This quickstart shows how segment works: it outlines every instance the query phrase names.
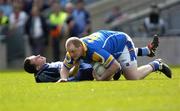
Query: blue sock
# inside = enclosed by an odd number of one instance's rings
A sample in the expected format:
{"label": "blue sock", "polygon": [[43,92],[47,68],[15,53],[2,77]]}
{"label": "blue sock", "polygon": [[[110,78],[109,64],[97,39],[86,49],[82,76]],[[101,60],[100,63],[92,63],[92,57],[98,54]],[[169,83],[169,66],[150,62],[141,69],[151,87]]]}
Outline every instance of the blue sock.
{"label": "blue sock", "polygon": [[153,69],[153,71],[157,71],[158,70],[160,65],[158,61],[155,60],[149,63],[152,67]]}
{"label": "blue sock", "polygon": [[148,47],[141,47],[143,48],[138,48],[138,56],[147,56],[150,52]]}

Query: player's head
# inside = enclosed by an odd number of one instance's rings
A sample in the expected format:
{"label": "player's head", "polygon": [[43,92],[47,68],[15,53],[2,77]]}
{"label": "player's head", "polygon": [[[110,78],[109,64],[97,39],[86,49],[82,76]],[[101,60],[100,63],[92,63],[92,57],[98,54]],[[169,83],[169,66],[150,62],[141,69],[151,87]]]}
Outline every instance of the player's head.
{"label": "player's head", "polygon": [[82,42],[79,38],[75,37],[70,37],[72,38],[67,39],[65,47],[66,47],[66,51],[70,54],[71,58],[73,58],[75,60],[79,59],[82,55],[83,53],[83,46]]}
{"label": "player's head", "polygon": [[42,56],[38,55],[37,56],[33,55],[32,56],[26,57],[24,61],[24,70],[29,73],[36,73],[42,66],[43,65],[46,63],[46,58]]}

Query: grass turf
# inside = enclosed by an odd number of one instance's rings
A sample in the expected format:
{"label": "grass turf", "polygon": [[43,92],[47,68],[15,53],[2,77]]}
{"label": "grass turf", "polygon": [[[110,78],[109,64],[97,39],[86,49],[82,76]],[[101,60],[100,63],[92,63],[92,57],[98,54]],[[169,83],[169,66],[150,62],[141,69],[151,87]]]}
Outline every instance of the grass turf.
{"label": "grass turf", "polygon": [[73,82],[65,83],[42,83],[38,84],[34,82],[33,76],[27,74],[23,71],[0,71],[0,111],[30,111],[34,110],[55,111],[55,110],[68,111],[121,111],[176,111],[180,110],[180,67],[172,67],[173,73],[173,78],[171,79],[166,78],[163,74],[154,73],[147,77],[146,79],[137,81],[126,81],[123,77],[118,81],[97,82],[95,81]]}

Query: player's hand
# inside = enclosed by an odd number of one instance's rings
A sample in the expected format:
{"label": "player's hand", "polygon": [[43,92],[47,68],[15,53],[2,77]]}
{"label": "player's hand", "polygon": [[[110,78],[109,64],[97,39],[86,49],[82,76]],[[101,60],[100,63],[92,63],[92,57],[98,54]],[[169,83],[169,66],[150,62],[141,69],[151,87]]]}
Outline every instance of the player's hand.
{"label": "player's hand", "polygon": [[76,61],[74,65],[74,66],[79,67],[80,63],[79,61]]}
{"label": "player's hand", "polygon": [[58,83],[63,82],[67,82],[67,79],[60,79],[56,82]]}

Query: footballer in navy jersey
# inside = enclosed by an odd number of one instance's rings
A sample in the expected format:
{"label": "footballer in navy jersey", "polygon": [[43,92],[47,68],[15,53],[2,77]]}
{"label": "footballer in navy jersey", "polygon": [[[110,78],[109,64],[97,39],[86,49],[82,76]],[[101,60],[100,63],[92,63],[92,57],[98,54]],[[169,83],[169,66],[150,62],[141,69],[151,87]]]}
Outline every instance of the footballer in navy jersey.
{"label": "footballer in navy jersey", "polygon": [[[27,57],[24,62],[24,67],[25,71],[29,72],[34,74],[35,80],[37,83],[46,82],[57,82],[60,78],[60,71],[63,64],[63,62],[57,61],[59,62],[46,63],[46,58],[42,56],[38,55],[36,56],[32,55],[34,56]],[[88,80],[92,80],[94,79],[92,75],[93,68],[92,67],[90,64],[82,63],[80,63],[79,70],[76,75],[72,75],[72,76],[68,78],[68,81],[79,81]]]}

